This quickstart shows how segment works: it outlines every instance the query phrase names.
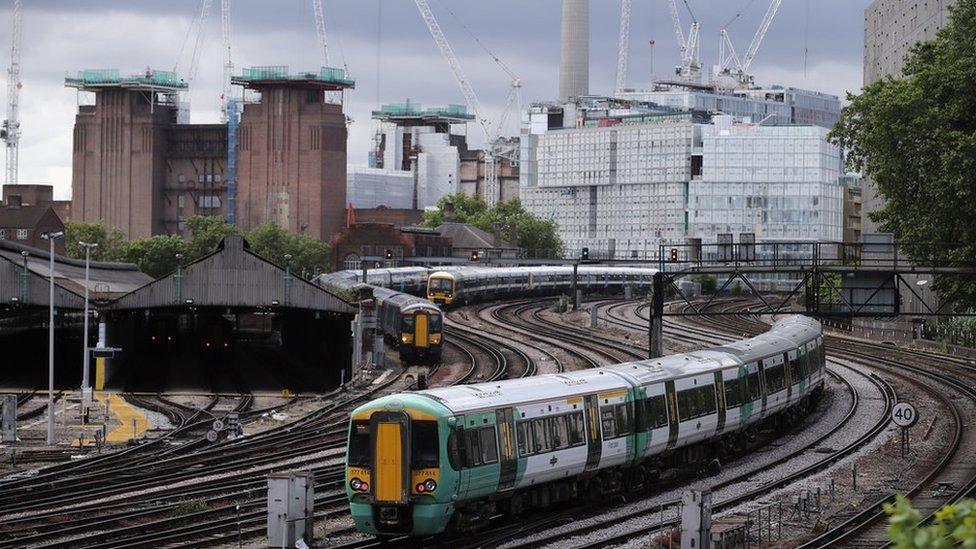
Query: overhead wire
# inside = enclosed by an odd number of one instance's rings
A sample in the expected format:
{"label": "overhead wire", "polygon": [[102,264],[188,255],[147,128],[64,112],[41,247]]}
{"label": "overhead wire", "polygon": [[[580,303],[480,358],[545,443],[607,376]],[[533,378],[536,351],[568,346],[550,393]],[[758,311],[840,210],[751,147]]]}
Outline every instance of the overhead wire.
{"label": "overhead wire", "polygon": [[509,67],[489,48],[481,40],[457,15],[448,5],[438,0],[438,4],[442,6],[461,26],[471,37],[502,69],[511,79],[517,79],[518,77],[513,70]]}

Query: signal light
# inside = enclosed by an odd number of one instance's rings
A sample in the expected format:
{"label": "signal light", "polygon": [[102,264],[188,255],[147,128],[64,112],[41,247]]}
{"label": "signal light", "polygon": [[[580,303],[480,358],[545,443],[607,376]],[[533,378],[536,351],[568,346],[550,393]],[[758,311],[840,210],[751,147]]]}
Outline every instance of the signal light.
{"label": "signal light", "polygon": [[676,248],[671,248],[670,251],[670,259],[673,263],[674,262],[678,261],[678,249]]}
{"label": "signal light", "polygon": [[585,261],[589,259],[589,251],[588,247],[583,247],[581,251],[581,259]]}
{"label": "signal light", "polygon": [[475,262],[479,261],[479,255],[478,251],[472,251],[470,255],[470,261]]}
{"label": "signal light", "polygon": [[392,260],[393,258],[393,251],[389,249],[387,249],[385,253],[385,256],[387,260]]}
{"label": "signal light", "polygon": [[422,493],[425,491],[425,487],[424,483],[418,483],[415,487],[416,491]]}

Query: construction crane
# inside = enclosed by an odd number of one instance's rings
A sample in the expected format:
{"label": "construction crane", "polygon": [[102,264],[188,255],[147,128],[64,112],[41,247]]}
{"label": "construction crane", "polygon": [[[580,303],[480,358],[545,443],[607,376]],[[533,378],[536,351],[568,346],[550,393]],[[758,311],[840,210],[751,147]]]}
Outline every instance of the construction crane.
{"label": "construction crane", "polygon": [[21,134],[19,116],[19,93],[22,86],[20,78],[20,69],[22,38],[22,23],[23,9],[22,0],[15,0],[13,9],[11,59],[8,71],[7,102],[7,110],[6,117],[0,129],[0,136],[6,144],[6,163],[5,184],[16,184],[18,179],[19,139]]}
{"label": "construction crane", "polygon": [[754,85],[754,75],[748,72],[758,52],[760,46],[780,6],[782,0],[772,0],[758,29],[752,40],[744,57],[740,60],[735,50],[734,45],[726,28],[723,28],[720,32],[719,63],[713,67],[713,82],[721,87],[747,88]]}
{"label": "construction crane", "polygon": [[192,84],[197,72],[202,51],[201,47],[204,35],[204,30],[212,8],[213,0],[202,0],[198,14],[191,23],[173,68],[174,73],[178,71],[187,42],[192,38],[193,46],[185,80],[188,86],[183,103],[180,107],[180,111],[178,117],[182,123],[188,123],[190,110],[190,95],[192,91]]}
{"label": "construction crane", "polygon": [[629,48],[630,21],[631,15],[631,0],[621,0],[620,23],[619,34],[617,68],[615,93],[620,94],[626,86],[628,74]]}
{"label": "construction crane", "polygon": [[681,62],[675,69],[675,73],[680,81],[690,83],[700,83],[701,77],[700,42],[700,24],[692,11],[688,1],[684,0],[684,4],[692,18],[687,40],[683,32],[676,0],[669,0],[670,13],[674,30],[678,43]]}
{"label": "construction crane", "polygon": [[313,5],[314,17],[317,35],[322,54],[323,66],[330,66],[329,56],[324,14],[322,0],[313,0]]}
{"label": "construction crane", "polygon": [[505,107],[494,130],[489,120],[485,115],[479,99],[466,76],[455,53],[449,43],[426,0],[415,0],[420,14],[445,60],[451,69],[469,109],[471,109],[485,136],[485,183],[484,194],[485,202],[490,206],[495,204],[499,195],[496,162],[499,157],[507,158],[514,163],[518,163],[518,147],[500,142],[499,137],[508,114],[516,104],[521,109],[521,79],[489,51],[492,57],[512,80]]}
{"label": "construction crane", "polygon": [[222,47],[224,54],[223,74],[221,98],[221,122],[226,124],[230,116],[228,106],[232,98],[231,82],[234,66],[232,59],[230,11],[231,11],[230,0],[221,0],[221,23]]}

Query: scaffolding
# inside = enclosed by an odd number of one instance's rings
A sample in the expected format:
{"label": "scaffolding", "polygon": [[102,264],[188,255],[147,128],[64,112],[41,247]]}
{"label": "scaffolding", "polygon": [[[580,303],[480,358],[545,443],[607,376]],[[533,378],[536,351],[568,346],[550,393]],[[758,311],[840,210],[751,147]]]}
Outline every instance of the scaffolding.
{"label": "scaffolding", "polygon": [[148,68],[145,72],[136,75],[122,76],[119,69],[88,69],[80,70],[75,77],[65,77],[65,86],[83,89],[89,88],[106,87],[149,88],[168,91],[183,90],[188,89],[188,84],[179,78],[175,72]]}
{"label": "scaffolding", "polygon": [[233,77],[232,82],[239,85],[245,85],[257,82],[279,81],[284,82],[315,82],[334,86],[338,89],[355,87],[355,81],[347,76],[345,71],[341,68],[323,67],[317,72],[306,72],[290,73],[288,65],[274,65],[251,67],[242,69],[242,74]]}

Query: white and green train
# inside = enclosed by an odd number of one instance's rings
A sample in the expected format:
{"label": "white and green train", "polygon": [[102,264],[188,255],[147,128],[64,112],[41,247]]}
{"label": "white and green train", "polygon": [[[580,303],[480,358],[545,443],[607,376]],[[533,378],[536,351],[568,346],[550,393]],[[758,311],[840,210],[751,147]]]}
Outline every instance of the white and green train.
{"label": "white and green train", "polygon": [[825,377],[825,357],[820,324],[815,320],[795,315],[776,322],[766,334],[716,348],[614,366],[512,380],[449,387],[385,396],[358,408],[351,415],[347,453],[346,489],[356,529],[372,534],[425,536],[480,526],[499,513],[517,516],[523,510],[556,502],[652,485],[665,469],[743,451],[763,423],[791,421],[803,416],[822,389]]}

